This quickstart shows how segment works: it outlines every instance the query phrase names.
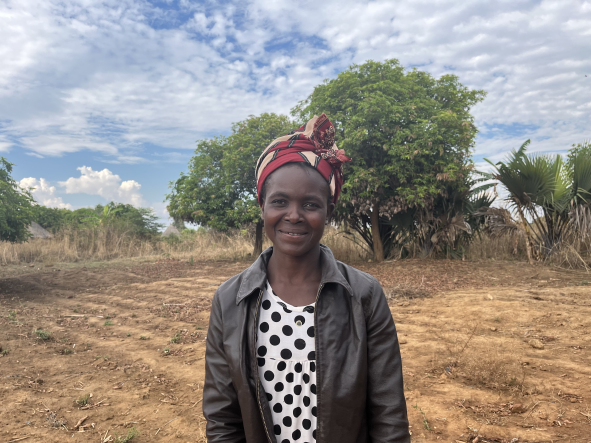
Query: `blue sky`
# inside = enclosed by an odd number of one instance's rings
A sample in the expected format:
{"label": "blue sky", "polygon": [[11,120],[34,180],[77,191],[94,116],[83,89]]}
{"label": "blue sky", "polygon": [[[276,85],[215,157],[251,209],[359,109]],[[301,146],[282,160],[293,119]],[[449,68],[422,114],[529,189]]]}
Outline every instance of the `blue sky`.
{"label": "blue sky", "polygon": [[417,66],[436,76],[453,72],[469,87],[488,91],[487,98],[473,109],[480,132],[474,158],[480,166],[484,157],[498,159],[530,137],[532,151],[563,152],[572,144],[591,138],[591,2],[563,0],[461,1],[380,0],[372,1],[327,0],[323,2],[275,0],[207,1],[173,0],[1,0],[0,11],[0,154],[17,165],[13,173],[23,186],[34,186],[34,197],[44,205],[75,208],[113,200],[153,207],[164,220],[167,216],[163,200],[169,183],[184,170],[198,139],[229,133],[231,123],[262,112],[286,113],[326,78],[333,78],[352,63],[397,58],[407,67]]}

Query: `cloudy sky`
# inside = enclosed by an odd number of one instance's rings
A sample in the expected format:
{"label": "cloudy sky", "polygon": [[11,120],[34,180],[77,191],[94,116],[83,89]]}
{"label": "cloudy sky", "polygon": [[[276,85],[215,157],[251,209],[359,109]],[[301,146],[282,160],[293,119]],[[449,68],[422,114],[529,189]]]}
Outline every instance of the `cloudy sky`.
{"label": "cloudy sky", "polygon": [[480,163],[483,157],[498,159],[530,137],[533,151],[563,152],[573,143],[591,139],[591,1],[575,0],[461,0],[292,1],[280,0],[203,1],[183,0],[0,0],[0,154],[17,165],[13,173],[23,186],[34,186],[36,200],[49,206],[77,208],[113,200],[156,208],[160,217],[166,217],[163,200],[169,183],[184,170],[198,139],[229,133],[231,123],[262,112],[286,113],[325,79],[332,78],[351,64],[397,57],[404,66],[428,71],[435,76],[453,72],[469,87],[486,90],[489,96],[473,110],[480,131],[474,157]]}

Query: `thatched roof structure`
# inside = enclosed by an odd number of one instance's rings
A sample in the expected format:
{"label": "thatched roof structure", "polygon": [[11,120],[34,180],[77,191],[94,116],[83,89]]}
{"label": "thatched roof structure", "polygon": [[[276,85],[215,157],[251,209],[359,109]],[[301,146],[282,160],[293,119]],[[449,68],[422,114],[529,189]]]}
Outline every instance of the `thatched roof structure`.
{"label": "thatched roof structure", "polygon": [[43,238],[45,239],[53,237],[51,233],[50,233],[36,222],[32,222],[31,226],[28,227],[28,231],[31,233],[33,238]]}
{"label": "thatched roof structure", "polygon": [[180,233],[176,227],[172,225],[169,225],[164,232],[163,231],[162,237],[168,237],[172,235],[180,235]]}

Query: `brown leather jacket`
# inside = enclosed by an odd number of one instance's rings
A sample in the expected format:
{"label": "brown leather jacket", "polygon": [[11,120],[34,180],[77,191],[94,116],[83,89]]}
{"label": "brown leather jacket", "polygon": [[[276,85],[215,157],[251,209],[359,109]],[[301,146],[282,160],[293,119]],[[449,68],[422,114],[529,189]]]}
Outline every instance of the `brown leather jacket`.
{"label": "brown leather jacket", "polygon": [[[374,277],[337,261],[329,249],[321,245],[322,277],[315,308],[315,329],[317,392],[317,443],[410,443],[406,404],[404,394],[400,351],[395,326],[381,286]],[[269,247],[249,268],[222,284],[214,296],[207,338],[206,373],[203,397],[203,410],[207,423],[207,440],[212,443],[225,442],[276,443],[271,412],[260,382],[255,351],[257,318],[263,290],[267,279],[267,263],[273,252]]]}

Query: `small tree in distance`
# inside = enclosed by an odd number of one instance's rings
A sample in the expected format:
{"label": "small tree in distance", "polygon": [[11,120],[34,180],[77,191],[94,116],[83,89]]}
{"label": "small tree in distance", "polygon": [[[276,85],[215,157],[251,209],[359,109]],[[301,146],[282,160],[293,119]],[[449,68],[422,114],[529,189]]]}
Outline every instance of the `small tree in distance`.
{"label": "small tree in distance", "polygon": [[194,155],[189,162],[189,171],[170,184],[171,192],[166,196],[168,212],[173,219],[209,227],[222,231],[247,225],[255,225],[255,241],[253,249],[253,257],[262,253],[263,233],[263,225],[256,195],[255,164],[263,150],[272,140],[293,130],[295,125],[287,116],[270,113],[264,113],[259,116],[250,116],[246,120],[232,124],[232,133],[228,136],[220,136],[199,141]]}
{"label": "small tree in distance", "polygon": [[30,235],[28,228],[33,218],[33,205],[34,201],[31,194],[28,190],[21,188],[11,176],[13,164],[7,161],[4,157],[0,157],[0,241],[21,242],[28,239]]}

